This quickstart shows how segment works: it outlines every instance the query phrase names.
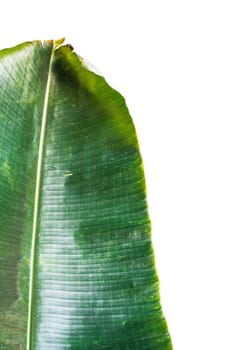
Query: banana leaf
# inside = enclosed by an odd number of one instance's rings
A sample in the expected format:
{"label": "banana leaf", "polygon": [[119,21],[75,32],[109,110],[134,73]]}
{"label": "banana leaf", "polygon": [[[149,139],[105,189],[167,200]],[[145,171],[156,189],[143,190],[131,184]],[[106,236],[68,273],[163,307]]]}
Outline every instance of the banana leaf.
{"label": "banana leaf", "polygon": [[158,276],[156,272],[151,237],[151,223],[148,215],[143,166],[134,126],[123,97],[106,83],[104,78],[88,70],[81,58],[76,55],[70,45],[64,45],[63,40],[27,42],[12,48],[0,51],[0,349],[55,350],[65,349],[80,350],[102,349],[109,350],[172,350],[170,337],[160,303]]}

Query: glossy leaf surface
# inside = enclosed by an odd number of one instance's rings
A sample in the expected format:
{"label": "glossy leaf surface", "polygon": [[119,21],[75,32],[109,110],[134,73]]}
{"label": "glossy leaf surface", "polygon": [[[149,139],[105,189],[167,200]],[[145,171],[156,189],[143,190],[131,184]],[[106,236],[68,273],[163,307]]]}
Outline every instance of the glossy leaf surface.
{"label": "glossy leaf surface", "polygon": [[79,350],[107,349],[132,350],[170,350],[172,346],[160,305],[158,279],[155,269],[151,235],[150,221],[148,216],[143,169],[135,130],[124,100],[119,93],[109,87],[103,78],[87,70],[69,45],[62,46],[62,41],[34,41],[0,52],[0,349],[54,350],[66,349]]}

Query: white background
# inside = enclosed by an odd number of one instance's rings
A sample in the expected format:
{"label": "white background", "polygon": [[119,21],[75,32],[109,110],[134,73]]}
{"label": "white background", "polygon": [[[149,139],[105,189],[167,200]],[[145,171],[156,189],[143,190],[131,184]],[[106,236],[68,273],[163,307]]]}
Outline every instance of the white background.
{"label": "white background", "polygon": [[164,312],[167,319],[175,350],[233,350],[233,252],[232,236],[233,232],[233,10],[231,1],[183,0],[103,1],[99,0],[33,1],[8,1],[1,2],[0,37],[0,48],[8,47],[24,41],[35,39],[56,39],[64,36],[74,47],[77,53],[85,57],[97,67],[112,85],[124,95],[136,126],[145,166],[150,214],[153,224],[153,237],[156,254],[156,262],[161,284],[161,295]]}

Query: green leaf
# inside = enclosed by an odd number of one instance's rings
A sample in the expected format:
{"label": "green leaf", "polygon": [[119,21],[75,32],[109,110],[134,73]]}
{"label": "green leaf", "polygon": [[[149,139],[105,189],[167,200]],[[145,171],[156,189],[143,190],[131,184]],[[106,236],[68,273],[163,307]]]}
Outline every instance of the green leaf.
{"label": "green leaf", "polygon": [[25,43],[13,48],[0,51],[0,349],[55,350],[65,349],[86,350],[98,349],[113,350],[171,350],[172,345],[160,304],[158,276],[155,270],[153,250],[151,240],[151,227],[148,215],[143,168],[134,126],[124,100],[119,93],[109,87],[104,78],[87,70],[82,61],[72,50],[71,46],[62,44],[64,40],[54,41],[37,41]]}

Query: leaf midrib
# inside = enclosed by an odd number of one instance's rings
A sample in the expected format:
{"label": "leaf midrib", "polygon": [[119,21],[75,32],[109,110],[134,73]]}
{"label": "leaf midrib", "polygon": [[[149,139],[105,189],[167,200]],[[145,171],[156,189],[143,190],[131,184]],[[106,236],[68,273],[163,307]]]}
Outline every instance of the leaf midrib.
{"label": "leaf midrib", "polygon": [[46,127],[47,116],[49,97],[50,87],[51,83],[52,67],[55,49],[55,44],[53,41],[52,45],[50,59],[48,69],[48,75],[45,90],[44,101],[42,115],[41,127],[40,132],[39,147],[37,165],[34,206],[33,218],[32,239],[31,251],[30,266],[29,292],[28,307],[28,313],[27,336],[27,343],[26,350],[33,350],[32,337],[32,330],[33,332],[32,323],[33,303],[33,299],[35,280],[35,259],[36,247],[37,235],[38,221],[39,211],[40,191],[42,171],[44,147]]}

